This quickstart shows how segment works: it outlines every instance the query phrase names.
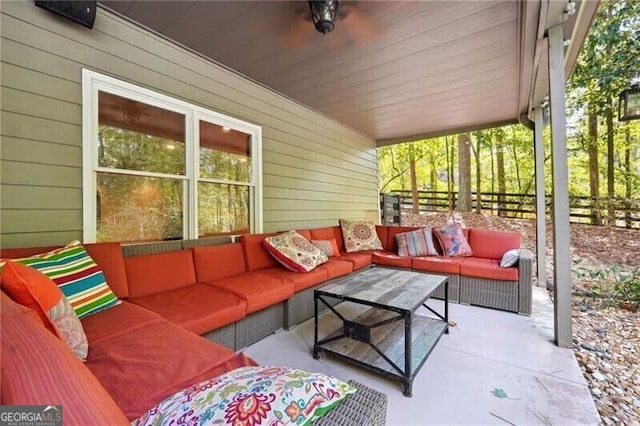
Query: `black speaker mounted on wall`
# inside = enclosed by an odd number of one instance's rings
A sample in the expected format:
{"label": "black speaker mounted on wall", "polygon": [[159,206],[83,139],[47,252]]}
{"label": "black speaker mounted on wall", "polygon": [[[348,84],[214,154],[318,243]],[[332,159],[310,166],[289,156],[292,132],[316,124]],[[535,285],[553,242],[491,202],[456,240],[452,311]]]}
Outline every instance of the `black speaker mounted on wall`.
{"label": "black speaker mounted on wall", "polygon": [[43,0],[35,0],[35,5],[70,19],[88,28],[92,29],[95,21],[96,11],[96,1],[73,0],[69,1]]}

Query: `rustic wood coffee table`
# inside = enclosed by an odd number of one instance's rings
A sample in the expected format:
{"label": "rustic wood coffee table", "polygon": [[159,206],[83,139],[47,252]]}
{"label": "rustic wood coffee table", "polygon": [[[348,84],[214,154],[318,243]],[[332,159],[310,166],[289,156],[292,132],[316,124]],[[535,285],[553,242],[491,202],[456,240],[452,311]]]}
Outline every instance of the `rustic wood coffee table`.
{"label": "rustic wood coffee table", "polygon": [[[405,396],[411,397],[413,379],[443,334],[448,332],[448,277],[424,273],[380,267],[372,267],[337,280],[314,291],[315,313],[315,323],[313,357],[317,359],[321,351],[376,372],[384,376],[398,380],[402,383]],[[343,322],[343,326],[322,340],[318,340],[319,305],[320,301]],[[372,307],[354,319],[347,319],[333,307],[337,300]],[[441,285],[444,285],[444,316],[437,312],[424,303]],[[414,314],[421,305],[427,308],[435,317]]]}

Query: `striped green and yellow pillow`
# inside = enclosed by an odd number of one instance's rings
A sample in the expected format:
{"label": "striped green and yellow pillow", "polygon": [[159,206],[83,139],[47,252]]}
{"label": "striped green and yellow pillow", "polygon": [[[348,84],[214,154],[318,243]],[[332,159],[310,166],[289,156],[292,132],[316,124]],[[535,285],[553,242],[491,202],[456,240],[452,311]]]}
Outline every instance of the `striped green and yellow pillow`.
{"label": "striped green and yellow pillow", "polygon": [[102,271],[79,242],[75,241],[62,248],[25,258],[14,260],[33,268],[39,270],[55,282],[71,304],[76,314],[80,318],[93,314],[121,303],[108,286],[104,275]]}

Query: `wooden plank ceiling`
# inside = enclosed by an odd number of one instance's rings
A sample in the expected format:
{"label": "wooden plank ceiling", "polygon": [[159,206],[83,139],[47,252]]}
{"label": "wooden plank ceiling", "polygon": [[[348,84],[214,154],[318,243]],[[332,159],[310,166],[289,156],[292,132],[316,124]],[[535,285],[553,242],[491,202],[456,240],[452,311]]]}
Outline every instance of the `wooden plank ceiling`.
{"label": "wooden plank ceiling", "polygon": [[[517,121],[519,114],[527,109],[530,81],[521,64],[533,60],[533,50],[525,52],[523,10],[531,8],[515,0],[423,1],[418,2],[376,1],[342,2],[343,14],[332,33],[324,36],[314,30],[306,1],[101,1],[102,5],[343,123],[383,143],[414,139],[419,136],[445,134],[465,129],[486,127],[493,124]],[[538,26],[538,17],[529,16],[530,25]]]}

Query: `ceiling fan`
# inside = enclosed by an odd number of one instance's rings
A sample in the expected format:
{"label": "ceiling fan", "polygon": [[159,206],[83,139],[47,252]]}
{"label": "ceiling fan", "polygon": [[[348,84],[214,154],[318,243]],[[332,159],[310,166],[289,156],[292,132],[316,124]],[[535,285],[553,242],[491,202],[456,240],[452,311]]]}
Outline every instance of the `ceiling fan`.
{"label": "ceiling fan", "polygon": [[317,31],[325,35],[333,31],[335,27],[335,22],[338,16],[338,12],[340,8],[340,1],[336,0],[308,0],[309,8],[311,12],[311,18]]}
{"label": "ceiling fan", "polygon": [[289,23],[285,25],[286,29],[282,38],[283,44],[290,48],[299,48],[314,40],[313,34],[317,31],[324,35],[335,32],[325,39],[331,50],[350,41],[356,41],[360,43],[370,42],[380,35],[380,28],[372,14],[373,11],[385,5],[385,2],[362,2],[350,0],[308,0],[305,9],[299,8],[291,9],[288,16]]}

